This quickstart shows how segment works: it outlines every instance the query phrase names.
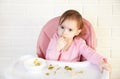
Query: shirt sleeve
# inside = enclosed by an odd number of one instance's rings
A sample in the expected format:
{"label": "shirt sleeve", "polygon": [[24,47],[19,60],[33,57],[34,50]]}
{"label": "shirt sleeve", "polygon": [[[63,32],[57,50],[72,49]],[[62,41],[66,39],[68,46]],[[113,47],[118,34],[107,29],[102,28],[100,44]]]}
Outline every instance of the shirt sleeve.
{"label": "shirt sleeve", "polygon": [[97,53],[95,53],[97,52],[88,46],[86,44],[84,40],[83,39],[81,43],[80,46],[81,44],[80,50],[81,54],[89,61],[94,64],[98,64],[97,65],[102,61],[105,61],[106,63],[107,59],[106,58]]}
{"label": "shirt sleeve", "polygon": [[60,54],[56,52],[58,52],[56,48],[56,44],[58,37],[56,33],[55,33],[51,39],[49,43],[48,47],[46,51],[46,59],[51,60],[57,60],[59,55],[57,54]]}

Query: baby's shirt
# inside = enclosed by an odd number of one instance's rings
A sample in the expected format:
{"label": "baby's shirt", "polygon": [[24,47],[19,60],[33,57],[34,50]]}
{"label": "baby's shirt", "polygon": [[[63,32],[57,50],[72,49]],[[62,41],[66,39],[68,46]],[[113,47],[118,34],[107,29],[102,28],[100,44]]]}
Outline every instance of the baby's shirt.
{"label": "baby's shirt", "polygon": [[61,52],[57,51],[56,46],[57,41],[59,37],[56,32],[53,36],[53,39],[52,37],[48,46],[48,49],[46,51],[46,59],[49,60],[65,61],[72,62],[80,61],[81,54],[82,55],[86,58],[86,59],[94,64],[97,64],[101,61],[105,59],[105,58],[100,55],[97,53],[91,48],[87,46],[85,41],[81,38],[74,38],[74,39],[71,45],[68,49],[67,51],[59,51]]}

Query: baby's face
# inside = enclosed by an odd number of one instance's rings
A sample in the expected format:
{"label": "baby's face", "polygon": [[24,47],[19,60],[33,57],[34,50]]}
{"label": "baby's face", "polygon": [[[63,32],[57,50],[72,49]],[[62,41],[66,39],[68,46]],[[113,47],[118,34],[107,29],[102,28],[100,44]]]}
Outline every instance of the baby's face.
{"label": "baby's face", "polygon": [[58,28],[58,35],[61,37],[63,37],[68,40],[74,39],[72,38],[80,33],[80,31],[77,27],[77,22],[74,20],[65,20]]}

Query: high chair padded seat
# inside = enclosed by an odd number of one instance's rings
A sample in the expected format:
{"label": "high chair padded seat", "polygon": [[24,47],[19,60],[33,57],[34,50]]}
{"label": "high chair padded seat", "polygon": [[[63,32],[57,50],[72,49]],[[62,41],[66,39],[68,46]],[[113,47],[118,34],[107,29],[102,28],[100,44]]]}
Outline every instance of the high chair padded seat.
{"label": "high chair padded seat", "polygon": [[[47,48],[50,40],[53,35],[56,31],[57,30],[60,17],[59,15],[58,17],[56,17],[47,22],[43,27],[38,38],[37,45],[37,56],[45,59],[46,51]],[[84,27],[83,28],[81,34],[81,38],[83,38],[86,42],[87,45],[93,49],[97,48],[96,47],[96,39],[94,30],[91,24],[87,20],[83,18]],[[84,60],[84,58],[80,59],[83,60]]]}

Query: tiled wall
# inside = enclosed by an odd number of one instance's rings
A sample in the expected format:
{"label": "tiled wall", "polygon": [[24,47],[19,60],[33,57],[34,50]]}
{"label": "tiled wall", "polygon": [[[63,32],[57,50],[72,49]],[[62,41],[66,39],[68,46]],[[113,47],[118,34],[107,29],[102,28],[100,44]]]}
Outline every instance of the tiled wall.
{"label": "tiled wall", "polygon": [[90,21],[94,28],[96,33],[97,41],[97,52],[107,57],[112,65],[113,71],[111,75],[111,79],[120,79],[120,61],[120,34],[120,0],[0,0],[0,79],[3,79],[2,75],[2,71],[12,62],[21,56],[28,54],[32,54],[35,55],[36,53],[36,45],[37,39],[41,29],[46,22],[53,17],[61,15],[65,10],[69,9],[73,9],[77,10],[81,13],[83,17]]}

